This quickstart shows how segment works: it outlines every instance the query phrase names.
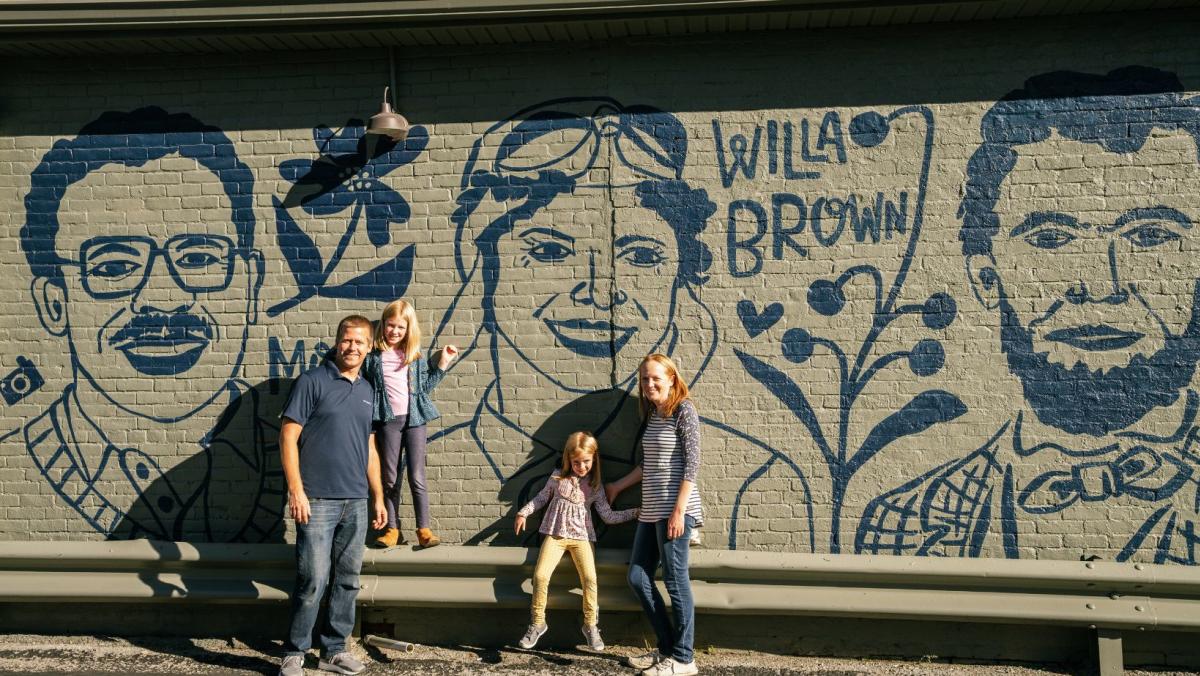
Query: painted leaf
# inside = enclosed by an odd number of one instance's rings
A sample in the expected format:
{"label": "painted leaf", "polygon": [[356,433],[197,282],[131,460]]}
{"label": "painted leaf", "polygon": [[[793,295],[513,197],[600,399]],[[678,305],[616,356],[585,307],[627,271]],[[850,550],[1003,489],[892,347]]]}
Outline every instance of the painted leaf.
{"label": "painted leaf", "polygon": [[411,281],[415,251],[415,245],[410,245],[404,249],[391,261],[336,287],[325,287],[317,291],[321,297],[381,301],[389,301],[405,295]]}
{"label": "painted leaf", "polygon": [[813,410],[802,390],[785,373],[754,357],[734,348],[734,352],[748,373],[757,380],[794,414],[806,427],[829,463],[835,460],[826,440]]}
{"label": "painted leaf", "polygon": [[313,135],[314,141],[318,150],[324,152],[326,145],[333,136],[333,132],[327,125],[321,124],[313,128]]}
{"label": "painted leaf", "polygon": [[881,421],[870,433],[848,464],[848,470],[851,474],[864,464],[887,445],[902,437],[919,433],[936,424],[955,419],[967,412],[967,407],[957,396],[949,392],[940,390],[929,390],[919,394],[902,408]]}
{"label": "painted leaf", "polygon": [[295,159],[285,161],[279,164],[279,169],[280,175],[286,180],[293,183],[297,182],[304,175],[311,171],[315,162],[308,159]]}
{"label": "painted leaf", "polygon": [[[362,168],[354,157],[336,158],[324,156],[310,163],[307,171],[293,179],[294,184],[282,201],[286,208],[301,206],[309,213],[316,216],[330,215],[346,208],[354,199],[343,188],[345,182]],[[281,175],[283,168],[293,162],[308,162],[306,161],[288,161],[281,164]]]}
{"label": "painted leaf", "polygon": [[366,194],[369,201],[366,206],[367,233],[370,240],[377,248],[390,243],[390,224],[404,222],[408,220],[411,211],[409,205],[402,195],[378,181],[372,181],[373,189]]}
{"label": "painted leaf", "polygon": [[297,225],[278,198],[273,198],[276,217],[277,243],[299,288],[304,289],[319,286],[325,278],[322,272],[322,258],[319,250],[310,237]]}
{"label": "painted leaf", "polygon": [[331,155],[340,155],[355,154],[365,133],[364,123],[361,119],[351,118],[346,123],[338,132],[329,139],[327,144],[321,149],[323,153]]}
{"label": "painted leaf", "polygon": [[376,148],[375,157],[371,162],[377,176],[383,176],[399,167],[412,162],[425,150],[430,140],[427,129],[422,126],[414,126],[402,144],[388,142],[386,146],[382,145]]}

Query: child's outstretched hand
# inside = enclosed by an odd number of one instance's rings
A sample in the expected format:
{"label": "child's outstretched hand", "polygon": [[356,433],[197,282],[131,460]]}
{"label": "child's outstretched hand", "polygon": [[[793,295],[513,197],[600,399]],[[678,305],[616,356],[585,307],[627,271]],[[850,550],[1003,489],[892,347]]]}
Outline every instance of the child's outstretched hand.
{"label": "child's outstretched hand", "polygon": [[515,534],[520,534],[524,530],[526,523],[526,517],[518,515],[515,520]]}
{"label": "child's outstretched hand", "polygon": [[446,370],[452,362],[457,358],[459,351],[457,347],[451,344],[448,344],[442,348],[439,361],[439,370]]}

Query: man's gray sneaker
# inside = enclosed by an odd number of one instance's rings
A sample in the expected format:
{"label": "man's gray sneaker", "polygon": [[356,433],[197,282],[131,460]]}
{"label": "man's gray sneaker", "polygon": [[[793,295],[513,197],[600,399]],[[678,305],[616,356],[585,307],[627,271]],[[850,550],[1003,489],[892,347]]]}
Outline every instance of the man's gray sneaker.
{"label": "man's gray sneaker", "polygon": [[586,641],[587,648],[591,651],[596,652],[601,652],[605,650],[605,645],[602,640],[599,629],[597,625],[584,625],[581,629]]}
{"label": "man's gray sneaker", "polygon": [[289,655],[284,657],[279,672],[279,676],[304,676],[304,655]]}
{"label": "man's gray sneaker", "polygon": [[319,663],[319,669],[326,671],[343,674],[351,676],[361,673],[366,669],[365,665],[348,652],[344,651],[335,654],[328,658],[322,658]]}
{"label": "man's gray sneaker", "polygon": [[545,634],[548,629],[548,624],[535,625],[531,624],[523,636],[518,643],[518,646],[523,649],[532,649],[536,644],[540,637]]}
{"label": "man's gray sneaker", "polygon": [[651,667],[664,659],[664,656],[656,649],[648,652],[642,655],[626,658],[625,663],[630,667],[637,670],[643,670]]}

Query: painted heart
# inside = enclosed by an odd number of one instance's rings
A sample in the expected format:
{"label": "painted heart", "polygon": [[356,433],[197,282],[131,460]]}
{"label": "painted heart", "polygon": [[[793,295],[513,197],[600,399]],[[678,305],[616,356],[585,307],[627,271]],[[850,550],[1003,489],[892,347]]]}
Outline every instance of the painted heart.
{"label": "painted heart", "polygon": [[760,314],[752,300],[740,300],[737,305],[737,313],[746,331],[751,338],[755,338],[772,327],[783,317],[783,305],[778,302],[768,304]]}

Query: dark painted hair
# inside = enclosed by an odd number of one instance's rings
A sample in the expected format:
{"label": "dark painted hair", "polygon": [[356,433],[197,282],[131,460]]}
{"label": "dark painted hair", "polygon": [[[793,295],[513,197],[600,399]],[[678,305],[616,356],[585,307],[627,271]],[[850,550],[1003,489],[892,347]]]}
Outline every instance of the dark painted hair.
{"label": "dark painted hair", "polygon": [[1002,182],[1016,164],[1019,146],[1045,141],[1055,129],[1065,138],[1097,145],[1109,152],[1120,153],[1136,152],[1144,145],[1153,129],[1184,130],[1196,141],[1200,160],[1200,106],[1195,99],[1184,99],[1182,82],[1172,73],[1147,67],[1129,66],[1101,75],[1069,71],[1061,71],[1038,75],[1026,81],[1023,88],[1011,92],[993,106],[984,116],[981,123],[982,143],[968,162],[965,194],[957,213],[963,222],[960,235],[964,255],[991,254],[992,240],[999,230],[999,220],[994,211]]}
{"label": "dark painted hair", "polygon": [[238,249],[245,254],[253,247],[255,220],[253,209],[254,177],[249,168],[238,159],[232,142],[220,129],[202,123],[187,113],[169,114],[159,107],[145,107],[129,112],[107,112],[81,129],[75,139],[56,141],[31,174],[31,189],[25,199],[26,219],[20,231],[21,246],[35,276],[57,279],[62,275],[55,244],[59,227],[58,212],[67,188],[107,164],[139,166],[173,153],[195,160],[218,176],[232,205],[232,220],[236,228]]}

